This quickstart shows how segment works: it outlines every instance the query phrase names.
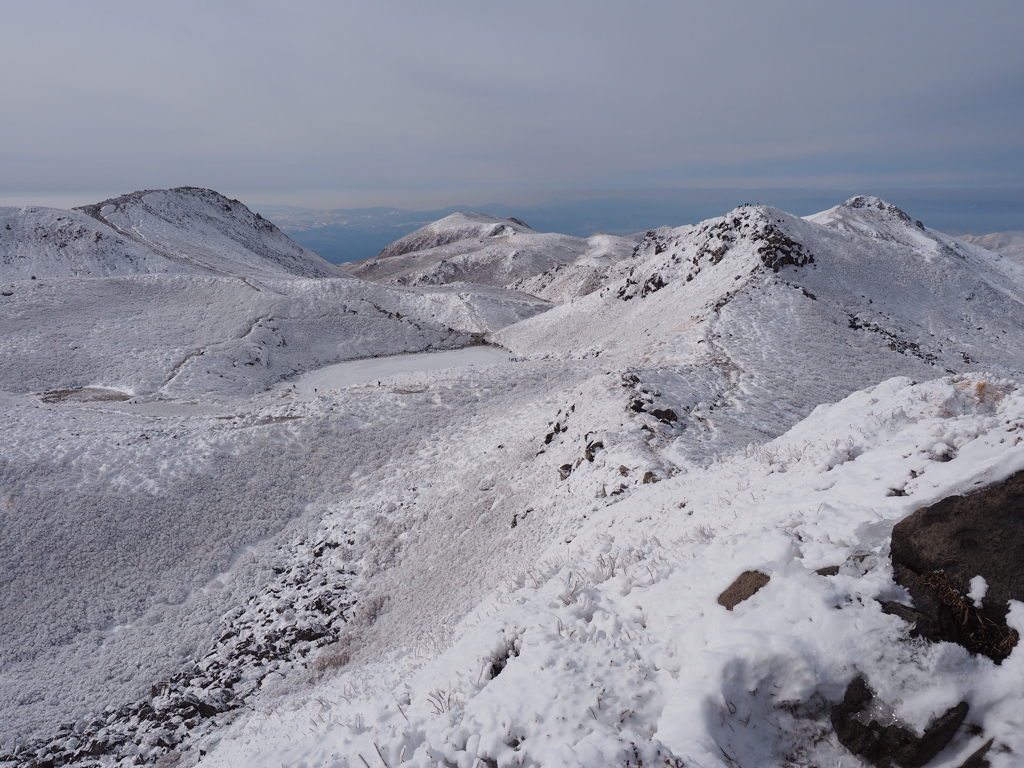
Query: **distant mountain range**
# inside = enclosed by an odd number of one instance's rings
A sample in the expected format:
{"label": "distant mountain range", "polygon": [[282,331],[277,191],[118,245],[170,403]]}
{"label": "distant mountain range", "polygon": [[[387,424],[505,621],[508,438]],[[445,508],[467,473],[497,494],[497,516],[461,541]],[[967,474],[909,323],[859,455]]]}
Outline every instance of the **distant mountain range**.
{"label": "distant mountain range", "polygon": [[[850,190],[797,190],[775,189],[753,190],[707,189],[656,195],[563,200],[521,206],[498,204],[448,207],[424,212],[390,208],[344,209],[324,211],[285,206],[256,206],[261,213],[279,225],[290,237],[334,263],[362,261],[378,254],[385,246],[418,228],[459,211],[476,211],[500,218],[518,217],[537,232],[555,232],[582,238],[598,233],[626,236],[662,226],[698,223],[744,203],[768,204],[798,215],[807,215],[829,208],[853,195]],[[944,232],[981,234],[1024,229],[1024,194],[1021,190],[1000,192],[889,190],[883,195],[913,216]]]}
{"label": "distant mountain range", "polygon": [[957,235],[960,239],[980,246],[989,250],[1009,257],[1024,263],[1024,231],[1011,232],[999,232],[982,235]]}

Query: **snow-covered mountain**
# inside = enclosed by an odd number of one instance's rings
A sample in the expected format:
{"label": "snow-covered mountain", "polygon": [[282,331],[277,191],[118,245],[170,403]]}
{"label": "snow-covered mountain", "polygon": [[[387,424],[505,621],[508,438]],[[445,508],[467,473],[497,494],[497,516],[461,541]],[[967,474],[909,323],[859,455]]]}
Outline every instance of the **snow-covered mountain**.
{"label": "snow-covered mountain", "polygon": [[1024,232],[1015,231],[999,232],[982,235],[972,235],[966,234],[957,236],[962,240],[1015,260],[1019,262],[1024,262]]}
{"label": "snow-covered mountain", "polygon": [[[830,719],[861,675],[874,693],[871,716],[917,733],[962,701],[970,708],[930,766],[953,768],[992,739],[985,761],[1004,768],[1022,760],[1024,658],[1018,648],[999,664],[955,644],[912,637],[910,595],[895,579],[888,546],[894,522],[945,497],[1000,483],[1024,467],[1024,268],[927,228],[878,198],[859,197],[805,220],[764,206],[747,206],[694,226],[652,230],[637,242],[538,235],[519,222],[464,215],[413,234],[345,278],[276,277],[255,249],[240,254],[207,216],[172,217],[157,195],[102,215],[170,251],[195,238],[205,266],[232,263],[230,275],[148,274],[101,278],[0,278],[0,389],[5,439],[0,447],[0,576],[6,585],[0,604],[0,765],[533,765],[864,766]],[[336,389],[293,388],[297,374],[341,360],[462,346],[485,339],[502,345],[515,361],[390,375]],[[761,589],[734,605],[715,600],[744,572],[757,573]],[[457,284],[418,279],[449,260],[466,266]],[[1011,602],[1007,627],[1024,632],[1024,605]],[[528,269],[499,255],[522,240]],[[372,281],[358,277],[373,262],[383,265]]]}
{"label": "snow-covered mountain", "polygon": [[177,393],[258,392],[294,373],[346,359],[462,346],[483,334],[548,308],[547,302],[519,293],[469,285],[459,292],[394,288],[352,278],[287,238],[278,228],[240,204],[209,190],[182,188],[173,190],[137,192],[78,210],[11,208],[0,210],[0,254],[0,323],[6,332],[0,340],[0,388],[12,392],[74,390],[85,387],[116,391],[128,396],[167,396]]}
{"label": "snow-covered mountain", "polygon": [[0,208],[0,278],[7,280],[26,279],[33,277],[100,277],[156,273],[178,273],[265,278],[344,276],[343,272],[309,250],[293,242],[274,225],[239,202],[207,189],[183,188],[137,192],[70,211],[50,208]]}
{"label": "snow-covered mountain", "polygon": [[649,232],[632,259],[620,264],[618,276],[590,295],[498,332],[494,338],[519,356],[596,359],[616,368],[634,368],[647,387],[663,392],[659,402],[678,413],[680,426],[707,437],[687,450],[717,451],[728,434],[732,447],[779,434],[815,407],[896,374],[922,379],[979,368],[1018,375],[1024,341],[1024,272],[1016,265],[910,221],[902,212],[873,198],[856,198],[805,220],[768,207],[745,207],[699,225]]}
{"label": "snow-covered mountain", "polygon": [[347,268],[350,273],[374,281],[403,285],[440,285],[465,282],[512,287],[548,300],[564,300],[593,290],[603,278],[607,267],[629,256],[638,239],[604,235],[581,238],[551,233],[539,234],[516,218],[501,219],[479,213],[458,212],[410,233],[384,249],[378,256]]}

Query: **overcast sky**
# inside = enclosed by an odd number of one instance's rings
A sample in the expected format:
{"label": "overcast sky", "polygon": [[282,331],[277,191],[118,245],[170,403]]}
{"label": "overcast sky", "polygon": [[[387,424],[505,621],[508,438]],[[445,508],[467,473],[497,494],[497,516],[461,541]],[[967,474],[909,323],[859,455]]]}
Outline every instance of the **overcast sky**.
{"label": "overcast sky", "polygon": [[643,2],[252,2],[34,2],[10,0],[0,19],[0,202],[86,203],[110,194],[183,185],[207,186],[248,201],[330,207],[373,205],[436,207],[462,201],[519,202],[581,192],[707,187],[1024,186],[1024,2],[930,0]]}

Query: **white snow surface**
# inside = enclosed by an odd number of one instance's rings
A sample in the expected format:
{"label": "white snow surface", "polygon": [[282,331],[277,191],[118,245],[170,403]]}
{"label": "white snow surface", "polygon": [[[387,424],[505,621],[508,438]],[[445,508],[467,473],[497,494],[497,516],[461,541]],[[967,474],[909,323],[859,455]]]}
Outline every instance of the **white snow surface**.
{"label": "white snow surface", "polygon": [[[984,737],[962,731],[932,765],[954,767],[991,737],[1008,749],[991,756],[993,766],[1018,766],[1024,749],[1024,656],[1017,650],[1000,666],[953,645],[909,639],[908,624],[882,612],[879,600],[908,599],[893,582],[887,544],[893,524],[918,507],[1001,480],[1024,467],[1024,391],[1014,384],[981,376],[947,378],[919,385],[901,377],[823,407],[783,436],[637,491],[621,503],[602,498],[578,508],[579,521],[571,534],[553,541],[541,557],[522,562],[450,629],[439,625],[419,641],[405,615],[383,614],[387,632],[404,634],[405,653],[351,667],[323,679],[312,676],[262,707],[232,730],[200,764],[205,766],[358,765],[361,759],[405,766],[497,764],[559,766],[626,765],[858,765],[831,733],[828,713],[854,675],[863,674],[903,724],[917,730],[962,699],[970,704],[969,722],[984,729]],[[715,599],[740,573],[753,568],[771,576],[768,586],[729,612]],[[1024,630],[1024,604],[1014,603],[1010,623]],[[839,574],[825,578],[814,571],[839,565]],[[955,446],[956,459],[941,462],[946,446]]]}
{"label": "white snow surface", "polygon": [[977,235],[962,234],[957,237],[962,240],[971,243],[1019,262],[1024,262],[1024,231],[1008,231]]}
{"label": "white snow surface", "polygon": [[46,208],[0,208],[0,273],[7,281],[35,277],[94,277],[152,273],[190,273],[251,278],[324,277],[343,277],[347,274],[309,250],[295,243],[271,223],[241,204],[208,189],[186,188],[137,192],[71,211]]}
{"label": "white snow surface", "polygon": [[[1004,479],[1024,466],[1024,275],[1011,261],[919,226],[874,197],[856,199],[806,220],[766,207],[746,207],[693,227],[661,228],[600,267],[596,290],[558,304],[480,282],[406,288],[347,278],[273,277],[266,259],[233,255],[230,275],[204,255],[206,269],[109,277],[0,273],[0,531],[0,623],[0,765],[26,763],[16,746],[32,742],[32,760],[52,750],[87,750],[126,705],[169,711],[168,680],[203,701],[233,689],[237,705],[199,720],[136,723],[128,741],[82,765],[502,765],[862,765],[836,742],[827,715],[849,681],[861,672],[899,719],[916,730],[961,698],[970,704],[969,723],[933,765],[952,768],[990,737],[994,767],[1022,764],[1024,665],[1019,647],[999,666],[954,646],[908,638],[909,625],[882,612],[877,600],[909,600],[893,581],[887,548],[892,524],[921,506]],[[191,238],[193,219],[170,217],[157,196],[106,211],[126,231],[133,225],[169,253]],[[493,364],[382,372],[387,356],[453,350],[484,339],[511,350]],[[770,584],[730,613],[715,600],[738,574],[751,568],[770,574]],[[356,359],[375,375],[310,393],[302,375]],[[247,646],[319,628],[275,652],[245,656]],[[43,265],[54,259],[41,244],[17,251]],[[1014,603],[1009,622],[1024,632],[1024,606]],[[205,213],[194,230],[217,240]]]}
{"label": "white snow surface", "polygon": [[324,389],[340,389],[363,382],[386,379],[397,374],[414,373],[424,371],[435,371],[467,366],[506,363],[510,361],[508,352],[500,348],[488,346],[475,346],[444,352],[409,354],[355,360],[329,366],[309,372],[296,380],[293,386],[297,391],[308,394]]}
{"label": "white snow surface", "polygon": [[517,218],[501,219],[478,213],[458,212],[407,235],[386,248],[376,257],[345,267],[349,273],[367,279],[390,284],[420,286],[466,282],[514,288],[550,301],[564,301],[593,291],[605,276],[610,266],[628,257],[640,238],[597,234],[587,239],[554,233],[538,234]]}

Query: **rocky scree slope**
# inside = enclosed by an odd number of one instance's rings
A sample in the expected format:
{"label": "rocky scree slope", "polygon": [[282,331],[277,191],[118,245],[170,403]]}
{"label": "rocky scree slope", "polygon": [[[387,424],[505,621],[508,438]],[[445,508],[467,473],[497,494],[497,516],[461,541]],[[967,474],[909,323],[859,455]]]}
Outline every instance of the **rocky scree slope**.
{"label": "rocky scree slope", "polygon": [[[595,276],[603,277],[605,267],[628,256],[636,240],[607,235],[579,238],[553,233],[538,233],[516,218],[500,219],[483,214],[458,212],[409,234],[384,249],[378,256],[347,268],[350,273],[366,279],[401,285],[441,285],[465,282],[514,288],[550,300],[582,295],[596,286]],[[554,289],[544,293],[557,276],[561,283]],[[527,281],[551,272],[537,283]]]}

